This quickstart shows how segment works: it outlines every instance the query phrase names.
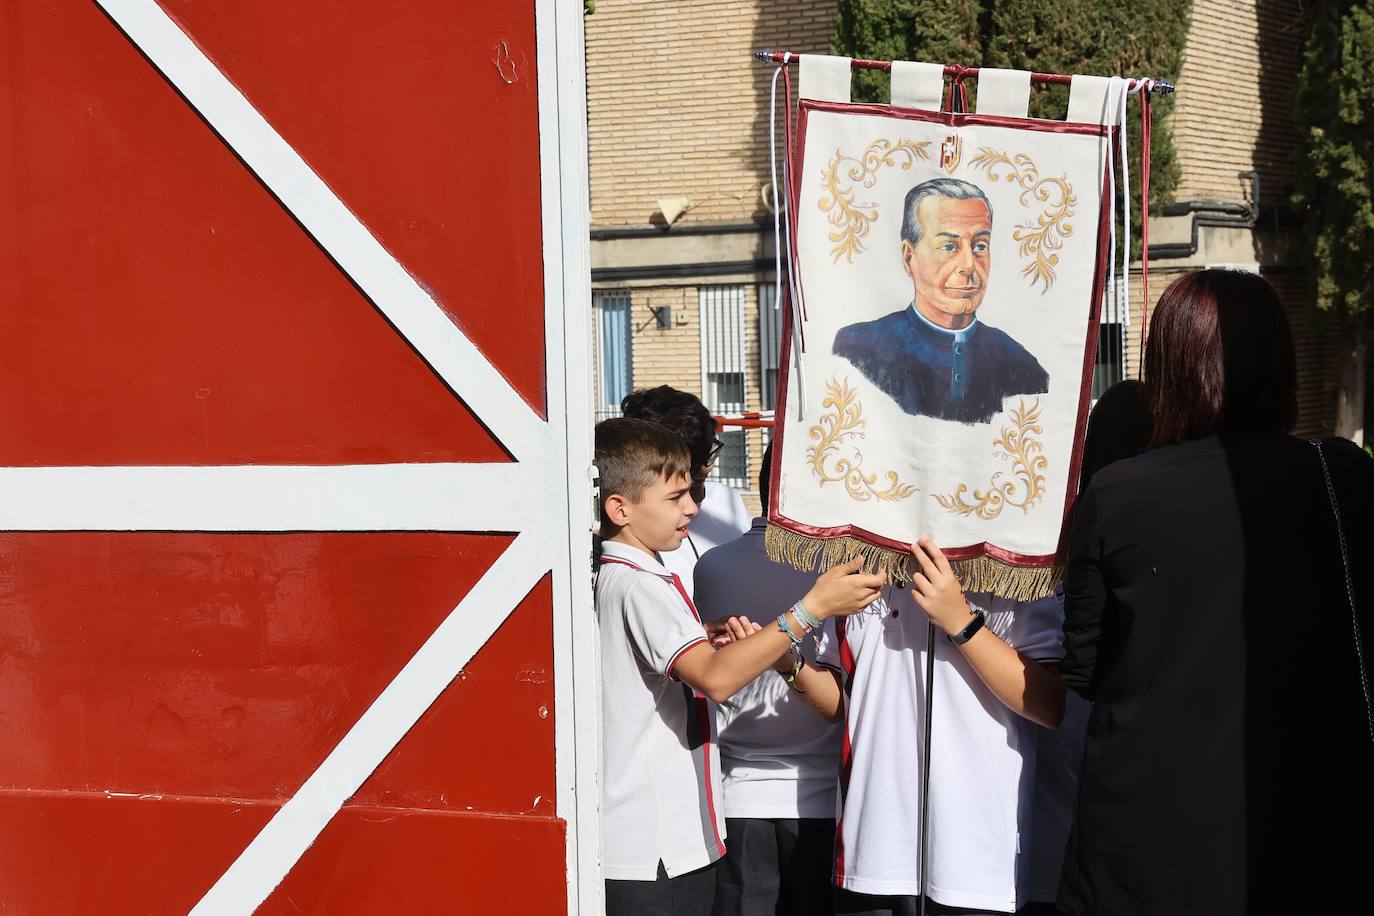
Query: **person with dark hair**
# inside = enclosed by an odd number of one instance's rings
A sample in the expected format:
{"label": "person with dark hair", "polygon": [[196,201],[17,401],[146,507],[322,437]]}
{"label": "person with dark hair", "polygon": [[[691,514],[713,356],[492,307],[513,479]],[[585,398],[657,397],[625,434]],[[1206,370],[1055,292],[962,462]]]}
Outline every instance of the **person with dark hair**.
{"label": "person with dark hair", "polygon": [[913,298],[909,306],[875,320],[848,325],[835,334],[833,353],[850,361],[871,382],[894,399],[905,413],[965,423],[986,422],[1002,410],[1005,396],[1048,392],[1048,375],[1037,359],[1007,333],[978,320],[977,312],[985,296],[991,263],[992,208],[983,190],[967,181],[942,177],[918,184],[906,194],[901,232],[901,263],[912,284]]}
{"label": "person with dark hair", "polygon": [[750,528],[750,516],[739,493],[732,487],[709,478],[722,446],[715,419],[700,399],[689,393],[665,385],[633,391],[621,401],[623,417],[653,421],[675,432],[689,450],[693,469],[693,485],[691,493],[700,510],[681,546],[662,554],[663,565],[679,577],[690,595],[694,593],[694,568],[698,559],[711,548],[735,539]]}
{"label": "person with dark hair", "polygon": [[[796,657],[786,656],[775,666],[776,676],[764,674],[719,706],[717,720],[729,851],[718,866],[715,916],[804,916],[830,913],[830,862],[835,837],[836,781],[840,757],[841,727],[808,709],[807,678],[831,676],[803,665],[817,660],[815,642],[806,639]],[[759,627],[770,626],[777,608],[803,597],[814,582],[814,575],[770,560],[764,548],[772,445],[765,450],[758,483],[763,513],[742,537],[706,552],[696,566],[696,602],[704,620],[742,614]]]}
{"label": "person with dark hair", "polygon": [[1111,463],[1141,454],[1149,447],[1152,436],[1152,423],[1143,385],[1136,379],[1127,379],[1110,386],[1097,401],[1089,415],[1084,441],[1079,479],[1079,492],[1086,490],[1093,476]]}
{"label": "person with dark hair", "polygon": [[1089,722],[1076,814],[1063,871],[1058,905],[1073,915],[1337,913],[1363,897],[1374,844],[1368,827],[1374,816],[1374,727],[1367,720],[1360,632],[1368,632],[1374,603],[1374,460],[1348,441],[1305,442],[1288,435],[1296,415],[1296,355],[1286,313],[1273,287],[1257,275],[1217,269],[1185,275],[1165,289],[1153,314],[1142,389],[1151,420],[1151,449],[1093,473],[1075,511],[1065,583],[1065,684],[1095,703]]}

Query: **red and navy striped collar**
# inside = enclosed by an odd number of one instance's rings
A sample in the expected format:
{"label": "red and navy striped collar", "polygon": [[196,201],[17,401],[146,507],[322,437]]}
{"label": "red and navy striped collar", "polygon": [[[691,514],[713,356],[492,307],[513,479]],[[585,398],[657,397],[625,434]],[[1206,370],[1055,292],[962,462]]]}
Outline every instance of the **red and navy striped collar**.
{"label": "red and navy striped collar", "polygon": [[601,562],[628,566],[657,576],[669,582],[677,592],[694,618],[700,622],[701,619],[693,601],[678,576],[668,570],[653,556],[637,548],[617,542],[607,540],[602,542]]}
{"label": "red and navy striped collar", "polygon": [[655,556],[635,547],[615,541],[603,540],[601,544],[601,561],[619,563],[633,567],[671,581],[673,575]]}

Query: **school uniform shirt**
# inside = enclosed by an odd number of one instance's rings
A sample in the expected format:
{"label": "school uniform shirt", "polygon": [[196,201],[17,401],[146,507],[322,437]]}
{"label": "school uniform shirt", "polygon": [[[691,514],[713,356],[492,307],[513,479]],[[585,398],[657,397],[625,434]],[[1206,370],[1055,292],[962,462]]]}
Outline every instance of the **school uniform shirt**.
{"label": "school uniform shirt", "polygon": [[707,641],[704,629],[680,584],[652,555],[619,542],[603,540],[596,586],[596,606],[600,624],[602,696],[602,805],[604,877],[617,880],[655,880],[660,859],[669,878],[690,872],[716,861],[725,851],[723,814],[719,806],[720,772],[716,751],[714,713],[708,701],[673,676],[673,666],[684,652]]}
{"label": "school uniform shirt", "polygon": [[[775,672],[767,671],[719,706],[717,717],[726,816],[732,818],[834,818],[841,729],[812,712]],[[740,614],[766,627],[776,627],[776,617],[811,590],[817,576],[769,560],[764,549],[766,520],[758,517],[744,535],[703,555],[696,568],[696,605],[704,621]],[[816,642],[808,635],[801,649],[807,658],[815,660]]]}
{"label": "school uniform shirt", "polygon": [[676,550],[660,553],[662,564],[669,572],[678,576],[689,596],[695,598],[694,568],[700,557],[713,548],[732,541],[749,529],[751,518],[739,493],[731,486],[708,479],[705,483],[705,492],[697,514],[689,524],[687,536]]}
{"label": "school uniform shirt", "polygon": [[[877,895],[914,895],[920,892],[919,862],[927,618],[912,600],[909,587],[891,589],[865,612],[837,620],[834,639],[823,639],[820,661],[845,673],[847,681],[834,878],[836,885],[854,892]],[[942,632],[936,631],[930,790],[929,897],[946,906],[1012,912],[1025,902],[1029,866],[1022,846],[1028,839],[1034,779],[1034,725],[1005,707]],[[1056,661],[1062,656],[1062,632],[1057,599],[1020,604],[986,595],[969,595],[970,602],[986,609],[989,630],[1035,661]]]}

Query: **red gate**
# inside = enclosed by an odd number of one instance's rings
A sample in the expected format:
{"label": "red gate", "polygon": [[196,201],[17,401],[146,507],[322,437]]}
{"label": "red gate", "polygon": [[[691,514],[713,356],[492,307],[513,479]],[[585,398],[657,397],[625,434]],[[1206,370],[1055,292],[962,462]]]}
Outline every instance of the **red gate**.
{"label": "red gate", "polygon": [[0,299],[0,812],[0,912],[28,913],[286,913],[561,912],[595,881],[594,779],[575,763],[595,759],[594,730],[575,740],[573,696],[592,696],[570,662],[589,641],[585,563],[589,413],[584,354],[586,316],[580,10],[559,2],[457,4],[443,0],[277,3],[266,0],[18,0],[0,24],[0,183]]}

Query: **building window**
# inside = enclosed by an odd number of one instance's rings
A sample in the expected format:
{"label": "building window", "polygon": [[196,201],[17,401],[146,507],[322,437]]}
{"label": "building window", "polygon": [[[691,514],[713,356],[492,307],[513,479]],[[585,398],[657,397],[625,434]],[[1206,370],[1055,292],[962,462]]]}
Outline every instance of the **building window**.
{"label": "building window", "polygon": [[1104,295],[1101,309],[1095,366],[1090,397],[1095,402],[1109,388],[1124,378],[1125,340],[1122,301],[1125,291],[1125,285],[1119,277],[1112,294]]}
{"label": "building window", "polygon": [[781,311],[775,307],[776,287],[772,284],[761,284],[758,288],[759,310],[759,326],[761,411],[769,413],[776,409],[782,324]]}
{"label": "building window", "polygon": [[620,402],[633,388],[632,330],[631,325],[632,309],[631,297],[628,291],[598,292],[594,297],[594,310],[597,326],[596,343],[597,349],[596,414],[597,420],[620,415]]}
{"label": "building window", "polygon": [[1092,385],[1091,397],[1095,402],[1110,387],[1124,378],[1124,329],[1122,324],[1117,322],[1102,322],[1099,327],[1095,368]]}
{"label": "building window", "polygon": [[[702,381],[703,402],[714,415],[738,414],[746,410],[746,368],[744,323],[745,287],[738,285],[699,287]],[[724,445],[717,459],[715,474],[720,481],[739,488],[747,488],[748,468],[747,438],[742,430],[725,430],[719,435]]]}

